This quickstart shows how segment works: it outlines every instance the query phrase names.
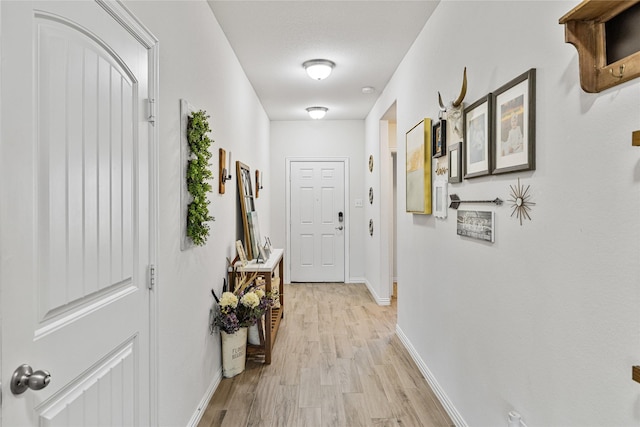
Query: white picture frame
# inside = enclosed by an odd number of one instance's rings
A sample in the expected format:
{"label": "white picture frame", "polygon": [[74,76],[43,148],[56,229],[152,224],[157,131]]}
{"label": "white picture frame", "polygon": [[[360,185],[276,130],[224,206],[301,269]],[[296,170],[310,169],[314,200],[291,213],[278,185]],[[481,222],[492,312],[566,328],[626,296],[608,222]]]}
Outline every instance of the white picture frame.
{"label": "white picture frame", "polygon": [[446,180],[438,179],[434,181],[433,196],[433,215],[437,218],[446,219],[448,214],[447,200],[448,196],[448,183]]}

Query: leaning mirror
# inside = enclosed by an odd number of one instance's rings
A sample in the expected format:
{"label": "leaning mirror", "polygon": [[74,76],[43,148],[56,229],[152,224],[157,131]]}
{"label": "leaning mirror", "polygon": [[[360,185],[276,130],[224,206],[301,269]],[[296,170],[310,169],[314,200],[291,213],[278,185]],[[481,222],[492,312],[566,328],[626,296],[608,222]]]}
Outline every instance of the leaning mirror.
{"label": "leaning mirror", "polygon": [[258,217],[255,207],[250,167],[243,163],[238,161],[236,163],[236,174],[238,182],[239,195],[244,237],[244,243],[246,250],[247,258],[252,259],[258,257],[259,252],[258,247],[261,239],[260,235]]}

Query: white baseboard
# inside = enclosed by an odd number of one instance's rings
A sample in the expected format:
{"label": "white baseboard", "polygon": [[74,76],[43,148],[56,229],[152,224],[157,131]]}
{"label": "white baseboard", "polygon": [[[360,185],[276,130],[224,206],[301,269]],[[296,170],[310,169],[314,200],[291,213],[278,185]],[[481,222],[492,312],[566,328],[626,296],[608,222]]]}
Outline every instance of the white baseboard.
{"label": "white baseboard", "polygon": [[409,340],[398,325],[396,325],[396,334],[403,344],[409,353],[423,375],[445,409],[451,419],[457,427],[468,427],[467,423],[464,420],[435,378],[425,363],[421,358]]}
{"label": "white baseboard", "polygon": [[377,304],[381,306],[387,306],[391,304],[391,299],[390,297],[382,298],[377,294],[369,282],[365,279],[364,278],[364,282],[367,288]]}
{"label": "white baseboard", "polygon": [[192,416],[187,425],[187,427],[196,427],[201,419],[210,400],[221,381],[222,377],[222,367],[220,367],[201,401],[198,406],[195,412]]}
{"label": "white baseboard", "polygon": [[354,284],[357,283],[363,283],[365,282],[365,278],[363,277],[350,277],[346,283]]}

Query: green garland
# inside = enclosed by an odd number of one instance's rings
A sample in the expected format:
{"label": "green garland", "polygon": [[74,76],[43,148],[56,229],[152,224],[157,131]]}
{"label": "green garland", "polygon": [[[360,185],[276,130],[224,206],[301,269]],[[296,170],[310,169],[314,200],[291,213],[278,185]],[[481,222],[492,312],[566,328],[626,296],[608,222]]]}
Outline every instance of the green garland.
{"label": "green garland", "polygon": [[209,162],[211,154],[209,149],[213,141],[206,134],[211,131],[207,118],[209,117],[204,110],[192,113],[188,119],[187,138],[191,152],[191,158],[188,162],[186,177],[188,190],[194,200],[188,205],[187,222],[187,234],[196,246],[204,246],[209,235],[209,227],[207,222],[215,219],[209,214],[207,194],[213,187],[207,182],[214,177],[209,167]]}

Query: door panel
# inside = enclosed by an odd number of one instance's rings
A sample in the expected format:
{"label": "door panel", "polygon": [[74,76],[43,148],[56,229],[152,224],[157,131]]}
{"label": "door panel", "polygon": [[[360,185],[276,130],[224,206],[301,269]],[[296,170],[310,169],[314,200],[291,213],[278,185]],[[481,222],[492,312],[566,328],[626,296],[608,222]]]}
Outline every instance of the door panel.
{"label": "door panel", "polygon": [[135,382],[137,366],[135,362],[136,353],[135,348],[136,344],[135,340],[131,340],[98,363],[73,383],[69,385],[43,406],[37,409],[44,426],[132,426],[137,425],[134,395],[136,386]]}
{"label": "door panel", "polygon": [[39,55],[36,72],[39,78],[38,103],[38,191],[39,279],[38,293],[41,304],[41,320],[47,320],[109,296],[132,283],[133,233],[132,195],[133,191],[134,124],[133,109],[135,99],[133,79],[117,64],[112,56],[82,33],[75,32],[66,25],[42,17],[37,19]]}
{"label": "door panel", "polygon": [[299,162],[290,162],[291,192],[291,231],[291,247],[290,251],[291,265],[291,282],[343,282],[345,275],[344,269],[345,221],[339,223],[339,212],[345,212],[344,187],[344,163],[336,161],[323,161]]}
{"label": "door panel", "polygon": [[336,263],[336,257],[335,259],[336,252],[335,248],[336,244],[336,240],[335,235],[331,234],[322,236],[321,253],[321,266],[326,267],[334,266]]}
{"label": "door panel", "polygon": [[[148,49],[104,8],[120,7],[92,2],[2,2],[3,53],[2,72],[2,126],[0,181],[2,200],[12,201],[0,207],[2,230],[0,276],[2,298],[3,424],[8,425],[118,425],[148,425],[149,416],[149,292],[145,282],[150,261],[149,220],[149,125],[142,108],[148,96]],[[45,389],[14,395],[8,390],[12,371],[23,363],[51,372],[51,382]]]}

